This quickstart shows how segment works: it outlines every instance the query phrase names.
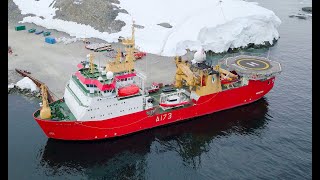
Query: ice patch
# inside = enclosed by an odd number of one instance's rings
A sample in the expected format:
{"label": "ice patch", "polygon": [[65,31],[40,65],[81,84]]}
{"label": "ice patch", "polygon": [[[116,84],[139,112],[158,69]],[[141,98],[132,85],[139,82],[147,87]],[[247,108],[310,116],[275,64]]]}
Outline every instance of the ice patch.
{"label": "ice patch", "polygon": [[79,5],[83,3],[83,1],[81,0],[76,0],[72,3],[75,4]]}
{"label": "ice patch", "polygon": [[73,38],[59,37],[61,38],[56,38],[56,42],[59,43],[69,44],[77,41],[81,40],[81,38]]}
{"label": "ice patch", "polygon": [[32,91],[30,92],[37,91],[38,91],[38,87],[37,86],[30,78],[26,77],[24,77],[24,78],[17,82],[15,85],[21,89],[29,89]]}
{"label": "ice patch", "polygon": [[8,85],[8,89],[11,89],[15,87],[16,86],[12,83]]}

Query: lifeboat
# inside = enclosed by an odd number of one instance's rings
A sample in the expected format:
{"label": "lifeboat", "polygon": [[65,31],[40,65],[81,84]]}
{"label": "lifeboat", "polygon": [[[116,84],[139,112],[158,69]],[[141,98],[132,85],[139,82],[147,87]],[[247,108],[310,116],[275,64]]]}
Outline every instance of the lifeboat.
{"label": "lifeboat", "polygon": [[133,84],[125,87],[122,87],[118,89],[118,96],[120,97],[131,96],[137,94],[139,91],[139,87],[136,85]]}
{"label": "lifeboat", "polygon": [[164,102],[160,103],[160,106],[167,108],[177,107],[185,105],[191,103],[185,99],[184,101],[181,97],[180,97],[176,95],[174,95],[169,97]]}

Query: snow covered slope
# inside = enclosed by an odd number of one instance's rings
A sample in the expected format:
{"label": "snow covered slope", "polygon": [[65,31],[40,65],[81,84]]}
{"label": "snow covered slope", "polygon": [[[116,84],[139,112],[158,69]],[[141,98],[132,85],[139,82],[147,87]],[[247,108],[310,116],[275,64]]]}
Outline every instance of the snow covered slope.
{"label": "snow covered slope", "polygon": [[[257,5],[256,3],[239,0],[139,0],[120,0],[120,5],[116,5],[126,10],[130,14],[119,13],[116,19],[124,21],[126,24],[120,32],[110,34],[106,32],[99,32],[90,26],[53,18],[56,10],[53,6],[56,0],[13,0],[21,10],[22,14],[34,14],[37,16],[28,16],[24,18],[22,22],[31,22],[44,27],[66,32],[73,36],[81,38],[86,37],[95,37],[109,41],[117,41],[119,36],[128,37],[131,33],[132,18],[136,24],[145,27],[141,29],[136,29],[136,43],[140,49],[152,53],[168,56],[182,55],[186,53],[185,49],[196,50],[202,47],[206,50],[211,50],[215,52],[221,52],[226,51],[230,48],[235,48],[245,46],[250,43],[259,44],[264,44],[265,40],[272,44],[274,39],[278,39],[279,35],[277,29],[282,22],[273,12]],[[157,25],[161,23],[169,23],[173,28],[167,28]],[[42,10],[36,11],[35,7]]]}
{"label": "snow covered slope", "polygon": [[[33,91],[37,91],[39,90],[35,83],[29,78],[28,77],[24,77],[24,78],[17,82],[15,85],[16,86],[22,89],[30,89],[33,93]],[[9,89],[9,86],[8,87]]]}

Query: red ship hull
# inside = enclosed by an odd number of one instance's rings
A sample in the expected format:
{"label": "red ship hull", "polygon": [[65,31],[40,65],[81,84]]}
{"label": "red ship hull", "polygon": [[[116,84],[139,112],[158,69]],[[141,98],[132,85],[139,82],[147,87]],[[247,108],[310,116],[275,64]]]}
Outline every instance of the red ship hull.
{"label": "red ship hull", "polygon": [[44,132],[49,138],[67,140],[89,140],[111,138],[125,135],[147,129],[176,122],[180,122],[192,118],[224,110],[251,103],[261,98],[271,90],[274,84],[274,77],[265,81],[258,81],[250,80],[249,85],[224,91],[209,95],[200,97],[196,103],[191,106],[179,109],[174,109],[169,112],[159,113],[155,112],[153,115],[151,109],[110,119],[93,121],[58,121],[44,120],[34,117],[37,122]]}

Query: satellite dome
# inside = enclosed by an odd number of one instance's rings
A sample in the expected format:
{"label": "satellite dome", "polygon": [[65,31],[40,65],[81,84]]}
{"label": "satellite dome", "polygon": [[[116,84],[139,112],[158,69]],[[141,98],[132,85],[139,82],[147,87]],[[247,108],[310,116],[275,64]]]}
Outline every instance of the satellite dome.
{"label": "satellite dome", "polygon": [[103,79],[100,75],[98,78],[99,81],[103,81]]}
{"label": "satellite dome", "polygon": [[112,79],[113,77],[113,72],[109,71],[108,71],[106,75],[107,77],[107,79]]}
{"label": "satellite dome", "polygon": [[206,55],[203,48],[199,49],[194,55],[194,60],[198,63],[205,61],[206,57]]}

